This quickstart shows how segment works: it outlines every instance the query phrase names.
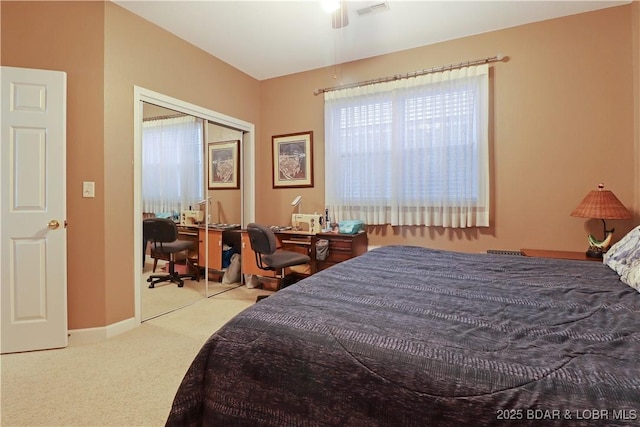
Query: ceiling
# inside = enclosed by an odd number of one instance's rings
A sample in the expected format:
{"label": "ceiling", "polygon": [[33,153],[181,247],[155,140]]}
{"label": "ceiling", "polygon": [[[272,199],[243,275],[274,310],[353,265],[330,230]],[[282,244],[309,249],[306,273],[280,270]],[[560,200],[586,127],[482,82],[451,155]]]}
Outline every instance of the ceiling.
{"label": "ceiling", "polygon": [[261,80],[295,73],[486,32],[543,20],[626,4],[631,1],[600,0],[592,1],[520,1],[514,0],[492,1],[421,1],[387,0],[389,11],[360,15],[357,10],[385,3],[385,0],[365,1],[345,1],[349,24],[339,29],[332,28],[332,15],[323,11],[319,0],[259,1],[221,1],[111,0],[119,5],[211,54],[254,78]]}

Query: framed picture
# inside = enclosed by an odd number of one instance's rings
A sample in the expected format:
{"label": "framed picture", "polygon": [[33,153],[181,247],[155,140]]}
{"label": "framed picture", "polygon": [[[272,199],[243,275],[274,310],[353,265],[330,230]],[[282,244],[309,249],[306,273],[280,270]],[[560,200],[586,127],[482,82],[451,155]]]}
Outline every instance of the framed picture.
{"label": "framed picture", "polygon": [[272,149],[273,161],[272,165],[273,179],[273,188],[306,187],[313,187],[313,131],[282,135],[272,136]]}
{"label": "framed picture", "polygon": [[233,141],[214,142],[208,144],[208,189],[239,189],[239,140],[231,140]]}

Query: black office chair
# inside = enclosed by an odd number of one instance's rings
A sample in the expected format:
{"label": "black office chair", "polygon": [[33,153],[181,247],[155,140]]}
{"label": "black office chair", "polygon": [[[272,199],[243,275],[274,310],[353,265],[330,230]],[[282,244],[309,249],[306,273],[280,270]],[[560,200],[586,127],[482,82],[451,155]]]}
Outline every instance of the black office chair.
{"label": "black office chair", "polygon": [[[173,220],[162,218],[148,218],[143,220],[143,239],[152,243],[154,252],[160,254],[169,255],[169,269],[168,274],[151,274],[147,280],[150,283],[148,288],[154,288],[157,283],[168,281],[175,283],[182,288],[184,284],[183,278],[189,278],[192,280],[198,280],[198,275],[194,273],[181,274],[175,271],[176,254],[183,251],[193,248],[194,244],[192,241],[178,240],[178,231],[176,225]],[[185,261],[189,266],[188,257],[185,253]]]}
{"label": "black office chair", "polygon": [[275,271],[278,279],[282,281],[285,279],[285,268],[297,265],[305,264],[310,262],[310,257],[300,253],[292,251],[277,249],[277,240],[273,231],[269,228],[259,224],[251,223],[247,225],[247,232],[249,236],[251,247],[255,254],[256,262],[258,268],[268,271]]}

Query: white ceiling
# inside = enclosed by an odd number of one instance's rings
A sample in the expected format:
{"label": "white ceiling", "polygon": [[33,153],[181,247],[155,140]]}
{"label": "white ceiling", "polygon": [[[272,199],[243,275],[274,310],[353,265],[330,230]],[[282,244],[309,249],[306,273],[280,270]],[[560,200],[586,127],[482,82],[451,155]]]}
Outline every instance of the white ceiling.
{"label": "white ceiling", "polygon": [[320,0],[258,1],[221,1],[111,0],[119,5],[187,41],[251,76],[259,80],[281,76],[467,36],[553,18],[630,3],[630,0],[562,1],[522,1],[514,0],[492,1],[422,1],[388,0],[390,11],[361,16],[356,11],[361,8],[378,4],[385,0],[363,1],[346,1],[349,24],[341,29],[332,29],[332,17],[321,9]]}

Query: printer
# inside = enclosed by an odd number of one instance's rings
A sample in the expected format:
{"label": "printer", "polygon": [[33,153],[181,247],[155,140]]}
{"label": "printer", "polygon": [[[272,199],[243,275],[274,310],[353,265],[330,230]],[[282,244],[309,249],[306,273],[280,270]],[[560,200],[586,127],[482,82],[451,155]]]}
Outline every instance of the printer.
{"label": "printer", "polygon": [[322,232],[323,224],[323,215],[315,213],[313,214],[293,213],[291,219],[291,221],[293,228],[302,231],[307,231],[310,233],[318,233]]}

